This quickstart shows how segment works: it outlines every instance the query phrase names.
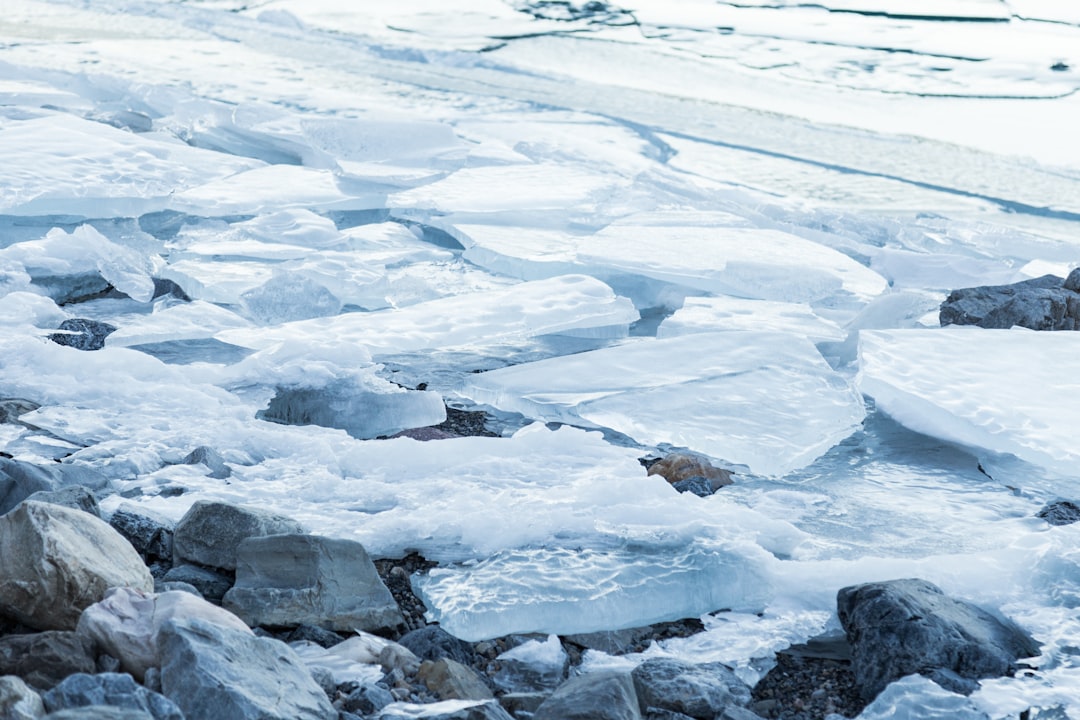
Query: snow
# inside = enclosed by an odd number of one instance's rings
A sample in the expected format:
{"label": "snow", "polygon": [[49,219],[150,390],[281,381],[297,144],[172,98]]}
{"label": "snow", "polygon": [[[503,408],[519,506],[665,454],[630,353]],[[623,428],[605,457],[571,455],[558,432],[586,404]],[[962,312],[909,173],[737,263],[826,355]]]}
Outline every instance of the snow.
{"label": "snow", "polygon": [[[1034,514],[1051,499],[1080,497],[1071,429],[1077,424],[1073,335],[937,327],[936,308],[951,289],[1068,272],[1079,264],[1080,145],[1073,141],[1080,100],[1080,16],[1071,4],[1046,0],[828,0],[822,3],[647,0],[576,16],[583,4],[415,0],[387,3],[211,0],[7,0],[0,32],[0,395],[41,405],[0,429],[0,450],[21,460],[91,466],[106,474],[122,501],[176,520],[199,498],[243,503],[294,516],[317,533],[360,540],[376,558],[418,551],[440,567],[413,580],[433,619],[463,637],[601,630],[703,616],[706,630],[621,659],[588,652],[583,670],[630,666],[656,654],[729,663],[752,683],[785,645],[836,630],[835,591],[850,582],[917,576],[1018,621],[1044,644],[1035,670],[987,682],[967,700],[911,678],[896,684],[863,717],[988,716],[1077,712],[1080,579],[1077,527],[1050,527]],[[638,461],[678,446],[734,469],[734,484],[707,498],[678,493]],[[446,406],[483,410],[495,436],[422,441],[385,434],[441,422]],[[66,318],[91,318],[117,327],[98,352],[59,346],[47,337]],[[227,481],[181,461],[199,445],[219,451],[234,472]],[[312,663],[373,680],[368,662],[310,650]]]}

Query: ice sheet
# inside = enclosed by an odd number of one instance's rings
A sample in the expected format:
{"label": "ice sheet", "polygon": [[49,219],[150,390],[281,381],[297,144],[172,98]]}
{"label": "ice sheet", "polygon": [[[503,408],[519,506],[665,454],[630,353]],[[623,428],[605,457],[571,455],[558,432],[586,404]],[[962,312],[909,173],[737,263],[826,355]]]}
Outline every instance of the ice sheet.
{"label": "ice sheet", "polygon": [[1080,337],[1074,333],[1019,330],[947,329],[863,331],[860,335],[858,388],[873,398],[879,408],[912,429],[990,453],[1011,453],[1026,461],[1067,474],[1073,474],[1080,455],[1071,433],[1078,401],[1075,358],[1080,347]]}
{"label": "ice sheet", "polygon": [[748,466],[754,474],[782,475],[813,461],[857,428],[865,413],[861,398],[845,379],[832,371],[810,341],[782,333],[734,331],[726,333],[705,333],[660,340],[648,340],[486,372],[466,378],[458,392],[472,400],[539,419],[613,429],[645,444],[668,443]]}
{"label": "ice sheet", "polygon": [[726,297],[686,298],[682,308],[663,320],[657,329],[657,339],[706,332],[741,330],[757,330],[777,332],[786,332],[805,337],[814,342],[843,340],[848,334],[835,323],[815,314],[810,306],[804,303],[787,303]]}

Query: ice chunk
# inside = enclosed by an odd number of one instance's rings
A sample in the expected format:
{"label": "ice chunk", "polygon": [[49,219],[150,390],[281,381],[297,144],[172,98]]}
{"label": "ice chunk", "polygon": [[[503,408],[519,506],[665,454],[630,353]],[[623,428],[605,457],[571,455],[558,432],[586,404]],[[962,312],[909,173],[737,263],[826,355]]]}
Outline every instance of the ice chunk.
{"label": "ice chunk", "polygon": [[993,453],[1011,453],[1026,461],[1073,476],[1080,456],[1072,429],[1080,397],[1075,380],[1080,369],[1080,334],[1065,332],[1039,332],[1022,329],[941,328],[860,332],[858,387],[876,401],[877,407],[915,431]]}
{"label": "ice chunk", "polygon": [[354,437],[362,439],[390,435],[405,429],[436,425],[447,419],[442,396],[435,392],[406,390],[386,383],[376,393],[343,381],[317,388],[303,387],[280,388],[270,402],[267,408],[258,414],[259,418],[290,425],[316,425],[344,430]]}
{"label": "ice chunk", "polygon": [[316,214],[306,209],[292,209],[259,216],[250,220],[233,225],[233,228],[255,239],[267,242],[280,243],[316,249],[330,248],[342,244],[345,240],[344,236],[328,218]]}
{"label": "ice chunk", "polygon": [[696,214],[689,217],[682,213],[670,212],[628,217],[608,226],[582,243],[577,257],[580,261],[683,285],[712,293],[788,302],[810,302],[841,294],[867,299],[881,293],[886,287],[886,281],[879,275],[836,250],[782,231],[762,228],[719,226]]}
{"label": "ice chunk", "polygon": [[475,401],[535,418],[614,429],[647,444],[670,443],[748,466],[755,474],[781,475],[808,464],[856,429],[865,415],[861,397],[842,377],[832,371],[810,341],[782,333],[734,331],[726,333],[705,333],[658,340],[648,340],[486,372],[466,378],[458,392]]}
{"label": "ice chunk", "polygon": [[240,304],[242,294],[256,288],[273,278],[274,267],[270,264],[252,260],[242,261],[225,261],[209,262],[192,259],[173,261],[159,274],[163,278],[173,281],[190,297],[213,303],[232,305]]}
{"label": "ice chunk", "polygon": [[819,316],[806,303],[788,303],[727,297],[686,298],[682,308],[661,322],[657,330],[657,338],[663,338],[705,332],[740,330],[761,330],[791,333],[805,337],[814,342],[843,340],[848,334],[836,324]]}
{"label": "ice chunk", "polygon": [[334,317],[300,321],[256,331],[235,330],[218,333],[217,338],[225,342],[258,349],[285,340],[300,338],[315,344],[335,338],[348,337],[364,344],[374,353],[401,352],[436,347],[440,348],[498,341],[600,326],[631,323],[639,317],[628,299],[617,297],[607,285],[587,276],[564,276],[557,278],[434,300],[399,309],[365,313],[348,313]]}
{"label": "ice chunk", "polygon": [[336,315],[342,309],[342,302],[324,286],[302,275],[280,271],[259,287],[248,290],[241,294],[241,301],[247,313],[261,323],[272,324]]}
{"label": "ice chunk", "polygon": [[857,716],[856,720],[989,720],[990,716],[978,709],[968,697],[946,690],[931,680],[920,675],[911,675],[894,682],[884,689],[874,701]]}
{"label": "ice chunk", "polygon": [[415,589],[430,609],[430,616],[451,634],[471,642],[521,632],[567,634],[614,630],[701,615],[722,608],[759,610],[769,587],[761,565],[736,547],[704,540],[673,546],[628,544],[622,548],[539,548],[504,552],[470,566],[446,569],[438,568],[414,580]]}
{"label": "ice chunk", "polygon": [[497,685],[506,692],[520,691],[526,688],[531,691],[553,690],[565,679],[570,662],[569,657],[557,635],[549,635],[546,641],[530,640],[499,655],[497,660],[501,666],[494,679]]}
{"label": "ice chunk", "polygon": [[133,216],[163,208],[172,194],[238,172],[260,166],[260,162],[198,149],[164,136],[130,133],[105,124],[81,119],[69,114],[51,113],[25,119],[0,121],[0,143],[5,149],[5,161],[0,171],[0,212],[23,215],[69,214],[90,217]]}
{"label": "ice chunk", "polygon": [[348,209],[378,207],[384,204],[385,194],[377,189],[361,190],[356,193],[342,191],[332,171],[289,165],[272,165],[239,173],[192,188],[176,194],[168,205],[171,209],[192,214],[218,216],[248,214],[254,215],[286,208]]}
{"label": "ice chunk", "polygon": [[161,304],[151,315],[141,316],[123,324],[107,338],[106,345],[112,347],[126,347],[143,344],[207,338],[222,330],[249,326],[250,322],[232,311],[204,301],[197,300],[189,303],[173,304]]}
{"label": "ice chunk", "polygon": [[25,323],[29,324],[38,328],[49,329],[56,328],[70,316],[59,307],[50,298],[30,292],[17,291],[9,293],[0,297],[0,322],[9,328]]}

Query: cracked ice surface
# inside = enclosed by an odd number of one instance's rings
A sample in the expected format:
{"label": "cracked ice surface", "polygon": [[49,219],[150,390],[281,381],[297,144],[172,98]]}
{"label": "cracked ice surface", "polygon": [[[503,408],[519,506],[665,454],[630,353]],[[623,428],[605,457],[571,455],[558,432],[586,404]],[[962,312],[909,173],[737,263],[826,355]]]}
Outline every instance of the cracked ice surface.
{"label": "cracked ice surface", "polygon": [[695,449],[718,458],[748,466],[753,473],[778,476],[807,465],[852,432],[865,417],[861,397],[847,381],[832,370],[810,342],[787,334],[749,331],[723,333],[705,333],[661,340],[650,340],[486,372],[465,380],[459,392],[479,402],[549,421],[581,423],[614,429],[646,444],[666,443]]}

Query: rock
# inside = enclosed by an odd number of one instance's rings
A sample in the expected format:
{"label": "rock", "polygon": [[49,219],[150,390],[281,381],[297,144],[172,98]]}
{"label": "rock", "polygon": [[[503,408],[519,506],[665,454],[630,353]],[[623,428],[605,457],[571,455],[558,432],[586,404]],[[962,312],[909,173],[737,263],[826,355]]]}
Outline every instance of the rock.
{"label": "rock", "polygon": [[714,494],[715,490],[711,481],[703,476],[697,476],[678,481],[670,484],[679,492],[684,493],[689,492],[700,497],[707,497]]}
{"label": "rock", "polygon": [[78,632],[95,643],[102,650],[117,658],[123,670],[141,681],[148,669],[159,664],[160,633],[163,625],[174,619],[192,620],[197,619],[251,635],[250,629],[236,616],[189,593],[178,591],[167,592],[157,595],[127,588],[114,588],[109,591],[103,600],[87,608],[83,613],[78,624]]}
{"label": "rock", "polygon": [[209,447],[201,446],[191,452],[183,459],[182,464],[194,465],[197,464],[203,464],[210,470],[209,477],[216,479],[224,479],[230,477],[232,473],[231,469],[226,463],[223,457],[215,450]]}
{"label": "rock", "polygon": [[485,700],[494,698],[493,693],[476,672],[467,667],[448,658],[443,658],[437,661],[426,661],[418,668],[417,677],[429,690],[442,700]]}
{"label": "rock", "polygon": [[84,608],[102,599],[108,588],[128,586],[149,591],[153,588],[153,579],[143,562],[128,542],[107,524],[90,514],[51,504],[27,501],[0,519],[0,611],[35,629],[74,629]]}
{"label": "rock", "polygon": [[18,418],[22,415],[31,412],[40,408],[39,404],[29,400],[18,398],[4,398],[0,400],[0,423],[9,423],[22,424]]}
{"label": "rock", "polygon": [[422,660],[438,660],[445,657],[467,666],[475,665],[477,661],[476,653],[470,644],[451,635],[437,625],[432,625],[409,632],[398,640],[399,644],[407,648]]}
{"label": "rock", "polygon": [[103,705],[66,709],[48,715],[42,720],[154,720],[153,716],[144,711]]}
{"label": "rock", "polygon": [[499,699],[501,705],[507,712],[516,718],[521,717],[531,718],[543,702],[549,697],[551,693],[541,692],[512,692],[503,694]]}
{"label": "rock", "polygon": [[1075,288],[1080,283],[1073,270],[1067,285],[1060,277],[1049,275],[1008,285],[966,288],[953,291],[940,306],[939,321],[941,325],[974,325],[984,328],[1007,328],[1019,326],[1035,330],[1075,330],[1080,328],[1080,295]]}
{"label": "rock", "polygon": [[373,715],[394,702],[394,698],[388,690],[377,685],[364,685],[350,692],[341,702],[341,708],[348,712],[364,715]]}
{"label": "rock", "polygon": [[672,484],[693,478],[704,478],[710,483],[713,492],[723,486],[732,484],[731,472],[725,469],[715,467],[709,461],[702,457],[688,453],[672,453],[648,466],[647,476],[660,475]]}
{"label": "rock", "polygon": [[967,603],[948,598],[934,584],[918,579],[905,579],[847,587],[840,590],[837,597],[838,615],[852,649],[852,668],[864,699],[870,701],[891,682],[915,673],[929,673],[937,669],[948,670],[963,678],[976,679],[1007,675],[1016,670],[1016,660],[1040,654],[1038,644],[1015,625]]}
{"label": "rock", "polygon": [[10,635],[0,638],[0,674],[17,676],[33,687],[42,690],[50,689],[70,675],[78,673],[93,673],[96,668],[93,643],[73,631],[47,631],[42,633],[15,635]]}
{"label": "rock", "polygon": [[42,696],[47,710],[54,712],[66,709],[101,705],[144,711],[155,720],[184,720],[184,716],[175,704],[163,696],[138,685],[130,675],[115,673],[93,674],[78,674],[70,676]]}
{"label": "rock", "polygon": [[1037,513],[1037,517],[1044,519],[1049,524],[1054,526],[1067,525],[1080,521],[1080,506],[1070,501],[1064,500],[1059,500],[1049,504],[1043,508]]}
{"label": "rock", "polygon": [[237,548],[237,573],[235,586],[224,595],[223,605],[252,626],[289,627],[307,624],[342,632],[358,629],[366,631],[390,631],[405,622],[403,616],[362,545],[356,541],[299,534],[247,538]]}
{"label": "rock", "polygon": [[163,517],[157,516],[143,509],[136,509],[131,504],[123,503],[112,513],[109,524],[130,542],[137,552],[149,562],[162,561],[171,562],[173,528],[171,523]]}
{"label": "rock", "polygon": [[643,716],[645,720],[694,720],[691,717],[684,714],[668,710],[657,709],[653,708]]}
{"label": "rock", "polygon": [[632,672],[633,682],[643,713],[653,708],[677,712],[702,720],[711,720],[728,706],[746,706],[751,698],[750,688],[738,678],[730,668],[720,663],[692,664],[669,658],[654,658],[641,663]]}
{"label": "rock", "polygon": [[746,708],[735,706],[729,706],[714,719],[717,720],[763,720],[759,715]]}
{"label": "rock", "polygon": [[86,512],[100,519],[101,513],[97,498],[89,488],[81,485],[75,485],[54,490],[44,490],[35,492],[25,499],[32,501],[50,503]]}
{"label": "rock", "polygon": [[193,505],[177,524],[174,531],[173,544],[174,556],[178,565],[184,561],[219,569],[235,570],[237,548],[244,539],[281,534],[305,533],[304,529],[298,522],[287,517],[256,509],[220,502],[199,500]]}
{"label": "rock", "polygon": [[642,720],[638,700],[630,673],[618,671],[602,671],[572,678],[562,685],[537,709],[533,720]]}
{"label": "rock", "polygon": [[545,642],[530,640],[499,655],[497,659],[501,667],[493,680],[500,689],[507,692],[518,691],[552,691],[566,679],[570,660],[557,635],[550,635]]}
{"label": "rock", "polygon": [[60,463],[41,466],[8,458],[0,457],[0,514],[7,513],[32,494],[41,491],[56,491],[68,486],[81,485],[90,490],[99,490],[108,486],[108,480],[102,475],[91,468]]}
{"label": "rock", "polygon": [[185,583],[195,588],[198,593],[209,602],[220,604],[225,593],[232,587],[234,580],[233,575],[190,564],[179,564],[168,570],[163,577],[163,581]]}
{"label": "rock", "polygon": [[631,651],[636,645],[647,644],[653,633],[652,627],[640,627],[620,630],[568,635],[564,637],[564,641],[583,648],[597,650],[613,655],[621,655]]}
{"label": "rock", "polygon": [[86,351],[100,350],[104,347],[107,336],[116,331],[116,327],[110,324],[85,318],[72,318],[63,321],[58,328],[61,332],[53,333],[48,336],[50,340],[60,345],[67,346]]}
{"label": "rock", "polygon": [[286,642],[291,643],[301,641],[306,641],[313,642],[324,648],[330,648],[344,642],[345,638],[338,634],[315,626],[303,624],[291,631],[285,639]]}
{"label": "rock", "polygon": [[178,581],[170,581],[155,579],[155,583],[154,592],[159,594],[172,591],[182,591],[193,595],[201,599],[205,599],[202,593],[194,586],[186,582]]}
{"label": "rock", "polygon": [[200,619],[175,619],[164,624],[159,633],[158,642],[161,664],[161,682],[164,693],[179,706],[188,720],[336,720],[338,713],[292,649],[280,641],[262,638],[231,628],[225,628]]}
{"label": "rock", "polygon": [[514,720],[495,700],[480,701],[448,700],[437,703],[421,705],[406,703],[395,703],[386,707],[375,716],[376,720],[416,720],[422,718],[426,720]]}
{"label": "rock", "polygon": [[37,720],[45,715],[46,711],[41,697],[20,678],[12,675],[0,677],[0,718],[7,720]]}

